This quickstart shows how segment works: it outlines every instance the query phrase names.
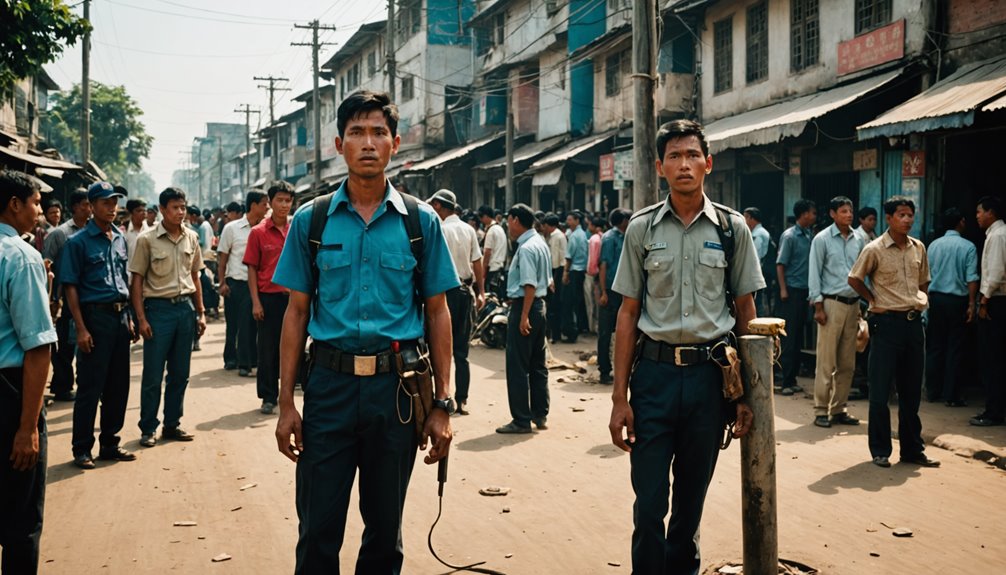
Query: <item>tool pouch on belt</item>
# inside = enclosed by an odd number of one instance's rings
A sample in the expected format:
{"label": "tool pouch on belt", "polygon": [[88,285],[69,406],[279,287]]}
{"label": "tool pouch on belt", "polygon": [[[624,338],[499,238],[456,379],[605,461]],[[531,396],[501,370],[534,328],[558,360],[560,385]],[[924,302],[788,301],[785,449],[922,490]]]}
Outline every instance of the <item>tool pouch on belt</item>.
{"label": "tool pouch on belt", "polygon": [[744,394],[744,388],[741,370],[741,361],[736,348],[725,341],[714,347],[712,355],[714,361],[720,367],[723,379],[723,412],[725,429],[721,449],[726,449],[730,444],[737,413],[736,403]]}
{"label": "tool pouch on belt", "polygon": [[421,441],[426,419],[432,409],[433,395],[433,383],[432,368],[429,358],[428,350],[425,345],[421,344],[417,347],[404,349],[394,354],[394,363],[401,387],[405,390],[411,400],[411,418],[414,423],[417,439]]}

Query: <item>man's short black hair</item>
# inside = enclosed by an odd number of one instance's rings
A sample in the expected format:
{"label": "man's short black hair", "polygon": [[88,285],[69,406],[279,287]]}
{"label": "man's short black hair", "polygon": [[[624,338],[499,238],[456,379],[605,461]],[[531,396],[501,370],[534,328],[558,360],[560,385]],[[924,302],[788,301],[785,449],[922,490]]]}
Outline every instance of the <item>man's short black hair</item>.
{"label": "man's short black hair", "polygon": [[543,220],[543,223],[550,226],[558,228],[560,221],[558,215],[552,212],[547,212]]}
{"label": "man's short black hair", "polygon": [[146,202],[141,199],[130,199],[126,201],[125,209],[130,213],[137,208],[142,207],[146,208]]}
{"label": "man's short black hair", "polygon": [[207,208],[208,209],[203,209],[202,214],[203,218],[209,220],[212,216],[212,212],[211,210]]}
{"label": "man's short black hair", "polygon": [[575,210],[573,211],[572,211],[567,214],[567,218],[571,217],[578,222],[578,223],[582,221],[583,217],[581,213],[579,211]]}
{"label": "man's short black hair", "polygon": [[865,219],[870,216],[877,217],[878,215],[877,210],[872,207],[862,207],[858,212],[857,216],[859,220]]}
{"label": "man's short black hair", "polygon": [[893,196],[884,202],[884,211],[886,215],[892,216],[897,212],[897,208],[901,206],[906,206],[910,208],[914,214],[916,210],[916,207],[913,200],[907,196],[897,195],[898,196]]}
{"label": "man's short black hair", "polygon": [[1004,215],[1003,210],[1003,203],[1000,198],[993,196],[983,196],[978,200],[978,204],[983,210],[994,212],[997,218],[1002,219]]}
{"label": "man's short black hair", "polygon": [[201,215],[201,211],[198,207],[193,205],[189,205],[186,209],[188,215],[199,216]]}
{"label": "man's short black hair", "polygon": [[486,217],[493,218],[495,214],[495,210],[491,207],[487,205],[483,205],[478,208],[477,212],[480,217]]}
{"label": "man's short black hair", "polygon": [[632,212],[625,208],[615,208],[610,212],[608,222],[614,228],[620,226],[625,221],[631,218]]}
{"label": "man's short black hair", "polygon": [[507,216],[516,218],[522,226],[529,229],[534,227],[535,220],[533,212],[530,207],[522,203],[517,203],[508,211]]}
{"label": "man's short black hair", "polygon": [[761,209],[752,206],[744,209],[742,213],[749,216],[754,220],[758,222],[762,222]]}
{"label": "man's short black hair", "polygon": [[262,200],[267,198],[266,193],[260,191],[254,190],[250,190],[246,195],[245,202],[245,206],[249,208],[254,204],[259,204]]}
{"label": "man's short black hair", "polygon": [[60,201],[56,198],[52,198],[46,203],[44,211],[48,211],[50,208],[55,207],[59,208],[62,212],[62,205]]}
{"label": "man's short black hair", "polygon": [[5,212],[10,203],[11,199],[16,197],[24,203],[40,189],[39,182],[23,172],[12,170],[2,170],[0,173],[0,213]]}
{"label": "man's short black hair", "polygon": [[233,201],[228,203],[226,207],[226,212],[232,212],[240,214],[244,212],[243,206],[239,202]]}
{"label": "man's short black hair", "polygon": [[380,110],[383,114],[393,138],[397,135],[397,128],[399,120],[399,114],[397,106],[391,102],[390,96],[385,92],[379,92],[368,90],[361,90],[348,95],[339,106],[337,112],[337,126],[340,138],[344,137],[345,128],[350,121],[374,110]]}
{"label": "man's short black hair", "polygon": [[122,194],[122,196],[126,197],[130,196],[129,195],[128,189],[121,185],[116,185],[112,187],[116,193]]}
{"label": "man's short black hair", "polygon": [[187,201],[187,197],[184,191],[179,188],[173,187],[168,187],[159,194],[159,206],[166,208],[171,201],[176,200]]}
{"label": "man's short black hair", "polygon": [[964,217],[961,211],[955,207],[951,207],[942,213],[942,226],[944,231],[954,230]]}
{"label": "man's short black hair", "polygon": [[800,199],[794,204],[793,213],[796,219],[799,219],[803,214],[815,209],[816,209],[816,204],[812,200],[806,199]]}
{"label": "man's short black hair", "polygon": [[830,200],[829,205],[829,211],[837,211],[843,206],[847,205],[853,208],[853,203],[851,199],[845,196],[836,196]]}
{"label": "man's short black hair", "polygon": [[666,145],[670,140],[690,136],[696,136],[700,143],[702,151],[704,156],[709,156],[709,150],[701,124],[691,120],[679,119],[663,124],[658,131],[656,141],[657,160],[663,160]]}
{"label": "man's short black hair", "polygon": [[292,184],[283,180],[274,180],[270,185],[267,192],[270,202],[280,193],[287,193],[293,198],[295,194],[295,190]]}
{"label": "man's short black hair", "polygon": [[89,202],[87,190],[83,188],[78,188],[69,194],[68,207],[71,213],[77,205],[86,201]]}

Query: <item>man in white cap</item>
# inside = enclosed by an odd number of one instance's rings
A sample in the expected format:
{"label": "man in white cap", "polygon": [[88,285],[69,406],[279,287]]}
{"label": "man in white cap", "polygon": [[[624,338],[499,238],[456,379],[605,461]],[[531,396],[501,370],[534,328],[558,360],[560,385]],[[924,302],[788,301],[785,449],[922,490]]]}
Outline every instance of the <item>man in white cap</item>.
{"label": "man in white cap", "polygon": [[462,221],[456,214],[457,203],[455,194],[449,190],[441,189],[433,194],[428,201],[443,222],[442,229],[461,285],[446,292],[446,299],[451,317],[456,388],[455,398],[459,415],[468,415],[466,407],[469,392],[470,370],[468,358],[471,335],[473,309],[484,306],[484,277],[482,263],[482,255],[474,228]]}

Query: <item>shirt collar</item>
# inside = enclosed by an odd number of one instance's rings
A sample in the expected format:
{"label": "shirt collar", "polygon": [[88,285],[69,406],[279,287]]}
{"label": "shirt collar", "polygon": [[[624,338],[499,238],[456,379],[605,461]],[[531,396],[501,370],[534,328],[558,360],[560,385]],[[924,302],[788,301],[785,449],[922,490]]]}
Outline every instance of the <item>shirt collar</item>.
{"label": "shirt collar", "polygon": [[518,238],[517,242],[518,246],[523,245],[527,241],[531,239],[535,235],[536,231],[532,228],[526,231]]}
{"label": "shirt collar", "polygon": [[[714,224],[719,225],[718,218],[713,204],[703,192],[703,206],[699,215],[704,215]],[[669,193],[667,198],[658,210],[656,216],[651,223],[651,227],[655,227],[660,222],[661,222],[668,213],[675,213],[671,204]]]}
{"label": "shirt collar", "polygon": [[[400,193],[386,179],[386,189],[384,198],[382,203],[389,203],[403,216],[407,216],[407,210],[403,199]],[[348,178],[342,182],[342,183],[336,191],[329,207],[328,215],[332,215],[341,203],[349,204],[349,199],[346,187],[348,182]]]}
{"label": "shirt collar", "polygon": [[0,222],[0,235],[4,236],[13,237],[18,237],[19,235],[13,227],[8,224]]}
{"label": "shirt collar", "polygon": [[[84,229],[89,235],[93,237],[105,234],[97,225],[92,218],[88,222]],[[113,238],[117,235],[121,235],[122,233],[115,225],[111,225],[110,228],[112,231]]]}
{"label": "shirt collar", "polygon": [[952,230],[947,230],[944,235],[945,237],[948,236],[956,236],[960,238],[961,234],[955,230],[951,229]]}
{"label": "shirt collar", "polygon": [[994,222],[989,227],[986,231],[986,236],[990,235],[994,231],[1005,225],[1002,219],[999,219]]}
{"label": "shirt collar", "polygon": [[447,223],[459,222],[461,221],[459,217],[455,214],[451,214],[451,215],[447,217],[444,221],[445,225]]}

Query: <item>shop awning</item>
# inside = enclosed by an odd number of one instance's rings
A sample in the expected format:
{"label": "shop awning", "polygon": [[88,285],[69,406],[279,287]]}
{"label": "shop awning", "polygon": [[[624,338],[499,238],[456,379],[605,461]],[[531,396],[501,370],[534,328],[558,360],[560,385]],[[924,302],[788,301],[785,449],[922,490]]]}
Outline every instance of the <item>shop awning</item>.
{"label": "shop awning", "polygon": [[415,163],[424,160],[425,150],[422,148],[415,148],[407,151],[401,151],[392,157],[385,169],[385,175],[389,178],[395,178],[403,168],[411,167]]}
{"label": "shop awning", "polygon": [[[555,137],[540,141],[532,142],[517,148],[514,152],[513,161],[515,165],[522,162],[534,159],[544,154],[553,150],[568,141],[568,137],[564,135]],[[474,169],[490,170],[495,169],[504,168],[506,163],[506,156],[475,166]]]}
{"label": "shop awning", "polygon": [[432,158],[417,162],[408,167],[401,170],[403,173],[408,172],[424,172],[441,166],[447,163],[462,159],[472,152],[501,139],[505,135],[502,133],[498,133],[491,136],[477,140],[461,147],[446,151]]}
{"label": "shop awning", "polygon": [[579,139],[569,143],[563,147],[536,161],[528,168],[528,172],[537,172],[545,170],[585,152],[590,150],[618,134],[619,130],[615,129],[603,133],[594,135]]}
{"label": "shop awning", "polygon": [[7,147],[0,146],[0,157],[5,157],[21,163],[30,165],[36,168],[49,168],[57,170],[72,171],[79,171],[84,170],[80,166],[61,160],[19,152]]}
{"label": "shop awning", "polygon": [[720,119],[706,125],[704,131],[711,153],[738,148],[775,143],[785,138],[800,136],[811,121],[851,103],[890,82],[901,74],[901,70],[873,77],[848,85],[820,92]]}
{"label": "shop awning", "polygon": [[556,185],[560,180],[562,175],[563,167],[562,165],[533,174],[532,181],[532,186],[539,186]]}
{"label": "shop awning", "polygon": [[859,140],[865,140],[880,137],[900,136],[915,133],[967,127],[974,123],[976,112],[980,110],[986,112],[1006,107],[1006,98],[1002,97],[1006,89],[1006,57],[1000,57],[964,66],[956,72],[915,97],[883,114],[874,120],[857,128]]}

